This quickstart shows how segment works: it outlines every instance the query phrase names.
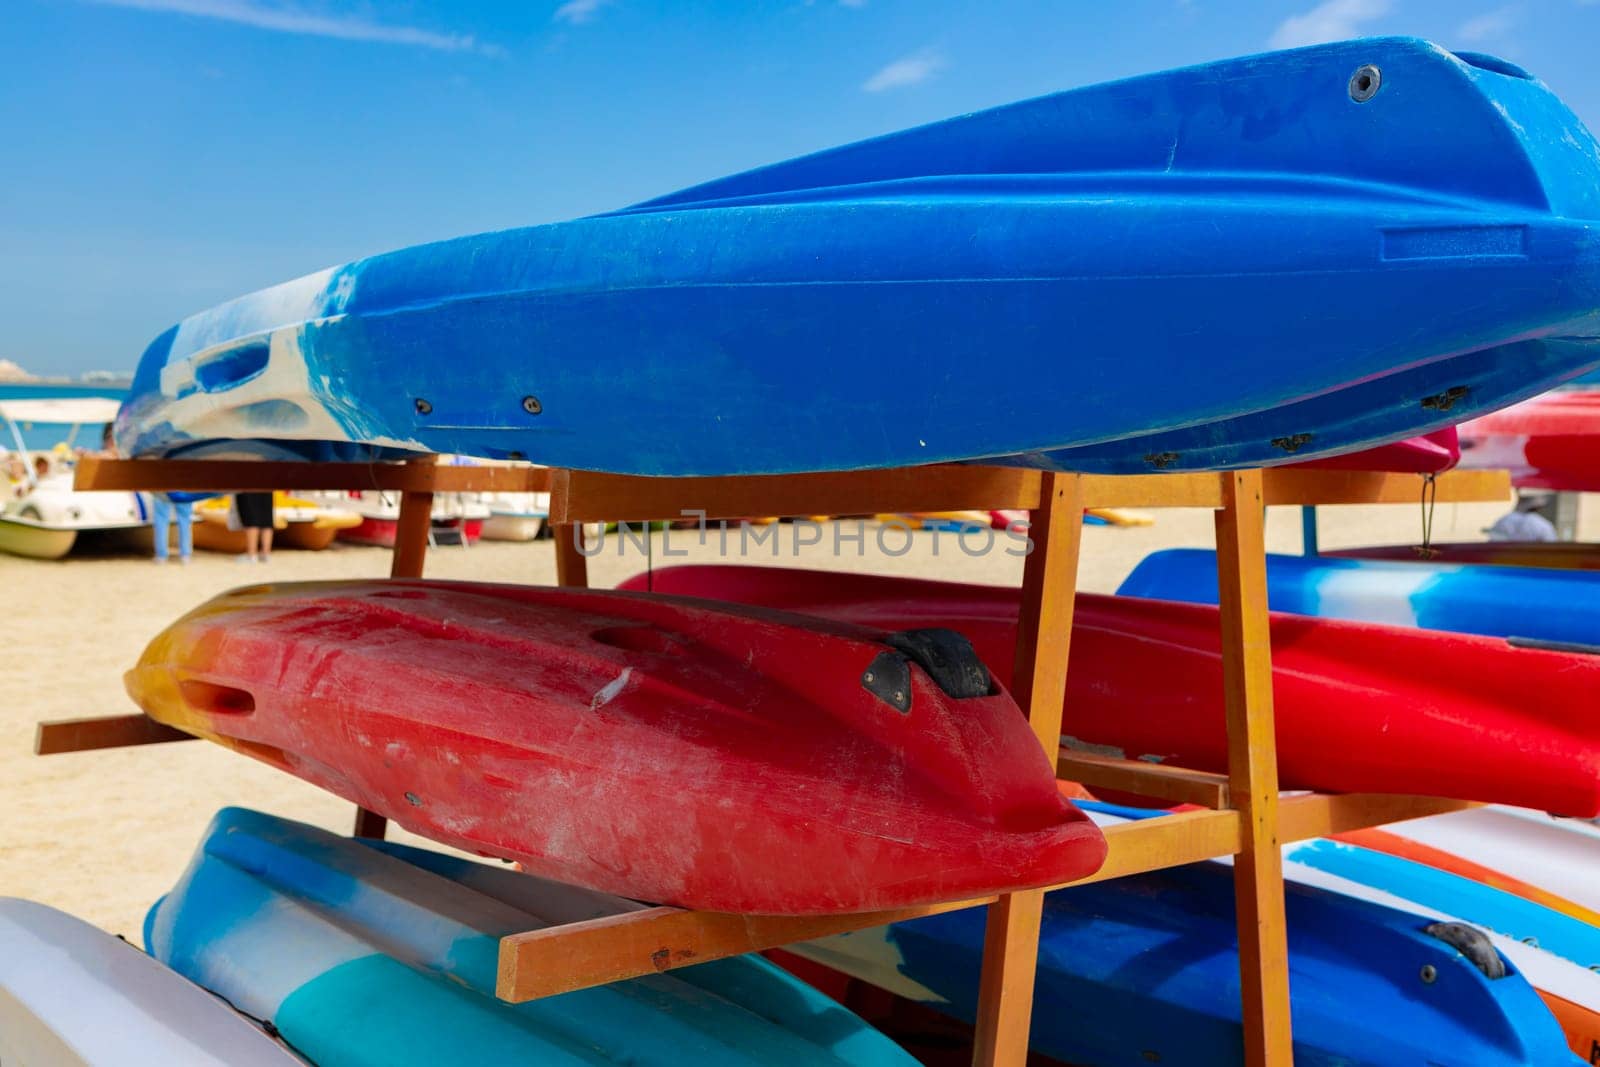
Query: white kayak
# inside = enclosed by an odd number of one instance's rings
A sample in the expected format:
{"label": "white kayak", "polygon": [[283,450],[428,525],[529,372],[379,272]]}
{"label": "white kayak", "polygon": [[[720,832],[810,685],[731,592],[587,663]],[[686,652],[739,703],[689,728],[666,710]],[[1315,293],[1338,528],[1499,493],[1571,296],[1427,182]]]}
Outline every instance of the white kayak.
{"label": "white kayak", "polygon": [[116,1065],[120,1067],[166,1067],[213,1064],[234,1067],[304,1067],[304,1062],[221,1000],[129,944],[77,918],[39,903],[0,897],[0,1063],[7,1067],[70,1067],[77,1065]]}
{"label": "white kayak", "polygon": [[1541,812],[1501,806],[1490,806],[1413,820],[1382,828],[1391,833],[1457,856],[1562,897],[1592,911],[1600,912],[1600,827],[1585,820],[1552,817]]}

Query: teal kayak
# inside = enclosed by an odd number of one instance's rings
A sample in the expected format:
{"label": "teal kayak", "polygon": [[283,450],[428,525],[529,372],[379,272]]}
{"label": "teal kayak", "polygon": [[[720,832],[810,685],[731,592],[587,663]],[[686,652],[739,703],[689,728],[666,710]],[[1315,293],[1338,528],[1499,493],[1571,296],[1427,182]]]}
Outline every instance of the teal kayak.
{"label": "teal kayak", "polygon": [[639,904],[499,868],[399,846],[344,838],[309,826],[241,808],[220,811],[175,890],[156,904],[146,919],[145,942],[151,955],[275,1030],[285,1042],[320,1067],[400,1067],[449,1063],[805,1065],[912,1065],[915,1060],[851,1013],[758,957],[739,957],[516,1005],[495,999],[498,940],[511,933],[634,910]]}

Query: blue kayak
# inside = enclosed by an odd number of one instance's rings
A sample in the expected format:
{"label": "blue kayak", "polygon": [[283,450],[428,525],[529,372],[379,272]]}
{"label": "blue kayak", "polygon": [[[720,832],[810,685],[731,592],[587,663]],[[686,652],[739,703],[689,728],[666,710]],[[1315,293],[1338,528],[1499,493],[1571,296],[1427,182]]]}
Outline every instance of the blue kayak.
{"label": "blue kayak", "polygon": [[[1267,555],[1268,607],[1276,611],[1526,640],[1530,643],[1600,652],[1600,573],[1544,568]],[[1202,549],[1169,549],[1150,553],[1118,588],[1119,595],[1209,604],[1217,603],[1216,553]]]}
{"label": "blue kayak", "polygon": [[[1232,872],[1224,864],[1212,862],[1055,891],[1046,896],[1031,1043],[1036,1051],[1065,1060],[1111,1067],[1142,1067],[1153,1062],[1224,1067],[1243,1062]],[[1290,884],[1286,890],[1295,1063],[1303,1067],[1343,1067],[1352,1063],[1417,1067],[1575,1063],[1560,1028],[1516,965],[1488,946],[1480,960],[1505,969],[1496,979],[1434,932],[1429,919],[1315,887]],[[982,913],[964,910],[791,947],[796,953],[968,1021],[974,1017],[984,929]],[[1113,822],[1117,808],[1085,804]]]}
{"label": "blue kayak", "polygon": [[1600,147],[1544,84],[1505,61],[1398,38],[1362,40],[1219,62],[1046,96],[921,127],[728,177],[610,214],[417,246],[319,272],[199,313],[164,332],[145,352],[115,430],[123,453],[363,459],[442,451],[643,475],[765,474],[984,460],[1055,469],[1116,472],[1264,465],[1363,448],[1443,427],[1536,393],[1600,363]]}
{"label": "blue kayak", "polygon": [[848,1011],[756,956],[731,959],[513,1006],[494,998],[499,937],[510,933],[640,908],[620,899],[422,850],[346,839],[299,823],[241,809],[225,809],[215,817],[200,850],[173,892],[155,905],[146,921],[145,944],[152,955],[249,1016],[270,1022],[284,1041],[320,1067],[432,1065],[447,1063],[891,1065],[909,1067],[916,1061]]}

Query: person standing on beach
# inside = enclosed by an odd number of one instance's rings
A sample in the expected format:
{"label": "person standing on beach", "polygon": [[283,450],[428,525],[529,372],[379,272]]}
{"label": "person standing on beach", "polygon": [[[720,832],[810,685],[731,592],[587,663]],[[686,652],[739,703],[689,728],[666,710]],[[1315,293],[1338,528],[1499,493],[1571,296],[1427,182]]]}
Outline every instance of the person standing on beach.
{"label": "person standing on beach", "polygon": [[246,554],[239,558],[241,562],[264,563],[270,560],[274,522],[273,494],[268,492],[235,493],[235,504],[240,523],[246,535]]}
{"label": "person standing on beach", "polygon": [[193,513],[193,501],[185,495],[183,499],[177,499],[165,492],[154,492],[152,496],[152,521],[154,540],[154,561],[158,564],[166,564],[169,556],[169,530],[171,521],[176,518],[178,528],[179,562],[183,565],[189,564],[192,555],[193,537],[192,531]]}

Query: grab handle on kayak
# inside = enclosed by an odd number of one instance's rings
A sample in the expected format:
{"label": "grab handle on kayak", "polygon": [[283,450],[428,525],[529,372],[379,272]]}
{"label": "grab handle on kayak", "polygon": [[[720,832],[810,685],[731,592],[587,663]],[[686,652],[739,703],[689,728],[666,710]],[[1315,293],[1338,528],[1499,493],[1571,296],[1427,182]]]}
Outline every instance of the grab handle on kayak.
{"label": "grab handle on kayak", "polygon": [[195,709],[214,714],[235,715],[252,713],[255,709],[255,702],[252,694],[247,690],[194,679],[189,679],[179,682],[179,689],[185,701]]}
{"label": "grab handle on kayak", "polygon": [[1424,932],[1456,949],[1487,978],[1493,980],[1505,977],[1507,973],[1505,962],[1486,935],[1474,927],[1458,922],[1437,922],[1426,927]]}

